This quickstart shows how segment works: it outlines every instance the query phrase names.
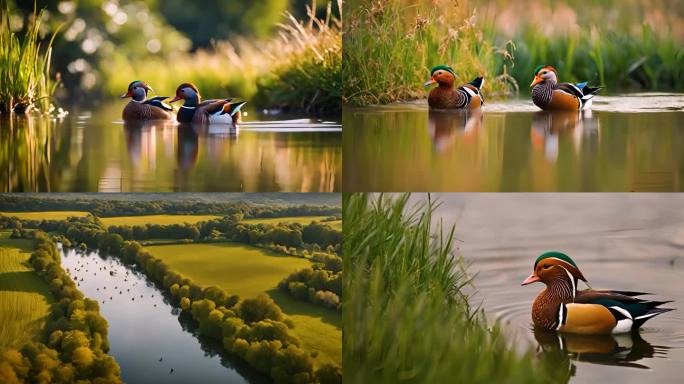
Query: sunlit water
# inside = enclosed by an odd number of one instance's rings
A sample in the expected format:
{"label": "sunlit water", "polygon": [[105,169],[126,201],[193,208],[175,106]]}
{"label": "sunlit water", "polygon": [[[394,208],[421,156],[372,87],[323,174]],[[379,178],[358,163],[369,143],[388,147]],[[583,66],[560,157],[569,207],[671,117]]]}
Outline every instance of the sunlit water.
{"label": "sunlit water", "polygon": [[[522,349],[532,347],[539,351],[563,348],[572,358],[572,366],[558,369],[573,369],[573,383],[625,382],[649,382],[668,383],[681,382],[681,368],[684,363],[684,196],[677,194],[486,194],[439,194],[432,196],[443,203],[436,213],[448,225],[455,223],[458,249],[470,266],[469,271],[476,274],[474,284],[477,290],[472,303],[481,304],[490,319],[499,321],[514,344]],[[589,337],[532,332],[531,304],[543,287],[540,283],[524,286],[519,285],[531,272],[534,261],[539,254],[550,250],[564,251],[574,259],[593,288],[640,291],[653,293],[652,299],[675,301],[664,306],[677,309],[649,320],[637,335]],[[423,194],[412,196],[416,200],[423,198]]]}
{"label": "sunlit water", "polygon": [[200,341],[196,335],[192,321],[184,316],[179,317],[179,310],[172,307],[160,290],[147,281],[144,275],[123,265],[118,259],[103,257],[96,253],[79,254],[72,250],[62,251],[62,266],[78,284],[78,288],[88,297],[98,301],[101,313],[109,323],[110,353],[121,366],[122,379],[129,383],[268,383],[268,379],[255,372],[244,364],[220,353],[221,347],[208,340]]}
{"label": "sunlit water", "polygon": [[346,157],[344,164],[344,184],[347,191],[605,191],[684,191],[684,94],[631,94],[620,96],[598,96],[592,110],[584,113],[567,112],[553,113],[541,111],[528,99],[505,102],[487,102],[480,112],[429,112],[425,100],[412,103],[368,108],[346,108],[343,114],[344,135],[343,146]]}
{"label": "sunlit water", "polygon": [[63,119],[28,117],[0,118],[0,169],[0,190],[7,192],[40,191],[128,192],[149,191],[159,192],[174,191],[235,191],[333,192],[341,190],[341,126],[338,121],[264,115],[252,111],[237,129],[226,125],[197,126],[158,121],[141,124],[124,124],[120,116],[123,105],[114,104],[92,110],[71,109],[71,113]]}

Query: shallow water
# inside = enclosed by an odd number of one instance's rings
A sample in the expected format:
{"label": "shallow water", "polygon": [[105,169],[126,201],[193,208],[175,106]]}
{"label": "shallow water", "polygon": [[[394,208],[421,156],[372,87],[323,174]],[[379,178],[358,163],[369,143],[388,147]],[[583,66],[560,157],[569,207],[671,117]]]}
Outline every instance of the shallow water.
{"label": "shallow water", "polygon": [[264,115],[251,111],[237,130],[225,125],[196,126],[179,125],[174,122],[150,122],[143,124],[124,124],[119,117],[124,104],[113,104],[90,111],[74,109],[63,119],[24,117],[0,119],[0,167],[5,171],[0,174],[0,191],[9,192],[39,191],[62,192],[139,192],[206,191],[239,192],[244,191],[329,192],[341,190],[341,127],[339,122],[284,116]]}
{"label": "shallow water", "polygon": [[128,383],[265,383],[270,381],[243,364],[219,353],[221,347],[209,341],[198,339],[195,335],[192,321],[183,316],[179,317],[179,311],[173,308],[158,289],[148,282],[143,274],[130,269],[122,264],[118,259],[103,257],[94,252],[83,255],[71,250],[62,250],[62,265],[79,284],[78,288],[88,297],[99,302],[101,314],[108,320],[109,328],[110,354],[115,357],[121,368],[122,379]]}
{"label": "shallow water", "polygon": [[[573,383],[623,382],[651,382],[666,383],[681,382],[681,367],[684,362],[684,196],[677,194],[586,194],[439,194],[435,197],[443,204],[437,211],[446,224],[456,224],[457,244],[460,252],[470,264],[470,273],[477,273],[474,283],[477,290],[472,303],[482,305],[489,319],[501,321],[504,330],[519,348],[532,347],[541,352],[562,348],[572,356]],[[677,309],[649,320],[638,335],[587,337],[534,332],[530,315],[532,301],[543,288],[541,283],[524,286],[519,285],[532,271],[533,263],[537,256],[548,250],[564,251],[574,259],[594,289],[632,290],[653,293],[652,299],[675,300],[664,306]],[[417,201],[423,195],[413,195]]]}
{"label": "shallow water", "polygon": [[570,191],[684,191],[684,94],[631,94],[630,95],[597,97],[592,110],[581,114],[570,112],[551,113],[540,111],[528,99],[505,102],[488,102],[479,113],[429,112],[425,101],[380,107],[346,108],[343,114],[344,135],[343,146],[346,157],[344,164],[344,184],[347,191]]}

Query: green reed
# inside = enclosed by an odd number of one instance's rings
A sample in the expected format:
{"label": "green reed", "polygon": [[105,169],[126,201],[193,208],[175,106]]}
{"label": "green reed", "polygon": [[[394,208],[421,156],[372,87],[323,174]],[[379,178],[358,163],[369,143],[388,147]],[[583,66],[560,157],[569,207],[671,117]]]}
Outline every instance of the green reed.
{"label": "green reed", "polygon": [[7,113],[12,112],[23,113],[33,106],[47,112],[50,104],[49,100],[56,88],[58,82],[53,82],[50,77],[50,66],[52,46],[57,30],[52,35],[50,39],[43,49],[39,32],[44,11],[37,12],[34,2],[34,11],[31,17],[31,22],[21,38],[12,32],[9,17],[9,5],[3,0],[0,5],[2,12],[0,23],[0,113]]}
{"label": "green reed", "polygon": [[343,365],[345,382],[354,383],[509,383],[526,382],[533,383],[566,382],[570,375],[568,360],[562,355],[544,354],[537,358],[530,352],[519,352],[508,343],[498,326],[489,326],[485,321],[483,311],[472,306],[465,291],[472,283],[462,258],[453,254],[454,227],[445,230],[431,219],[436,205],[428,199],[426,203],[410,206],[408,194],[390,198],[384,195],[345,194],[343,198],[344,252],[343,260],[345,300],[343,304]]}
{"label": "green reed", "polygon": [[661,91],[666,90],[684,91],[684,46],[677,42],[671,33],[657,32],[644,23],[639,33],[631,33],[603,30],[599,27],[594,27],[570,34],[552,35],[543,32],[534,25],[528,25],[513,38],[517,47],[515,66],[510,69],[510,74],[523,86],[530,83],[533,77],[533,68],[540,64],[553,65],[559,72],[561,82],[590,81],[607,87],[608,91],[643,90]]}
{"label": "green reed", "polygon": [[476,13],[470,13],[464,1],[446,0],[415,2],[403,0],[355,0],[348,3],[347,11],[350,16],[345,24],[343,59],[343,102],[356,105],[381,104],[424,97],[426,92],[421,85],[430,77],[429,69],[438,64],[452,65],[459,77],[457,81],[464,83],[483,75],[486,79],[484,93],[492,96],[509,94],[517,88],[517,84],[506,74],[512,59],[513,44],[504,43],[497,47],[493,43],[495,37],[491,25],[477,22]]}

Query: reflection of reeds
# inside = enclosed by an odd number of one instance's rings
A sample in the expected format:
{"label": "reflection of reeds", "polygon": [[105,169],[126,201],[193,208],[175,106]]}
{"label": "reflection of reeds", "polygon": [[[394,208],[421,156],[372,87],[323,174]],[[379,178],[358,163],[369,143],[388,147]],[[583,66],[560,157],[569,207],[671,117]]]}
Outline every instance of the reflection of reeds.
{"label": "reflection of reeds", "polygon": [[[308,8],[309,19],[299,22],[290,13],[285,14],[277,36],[267,41],[255,41],[242,38],[217,43],[212,49],[161,59],[146,60],[141,62],[131,62],[127,57],[115,56],[115,62],[103,67],[109,94],[120,94],[132,79],[143,79],[165,95],[172,93],[181,82],[189,81],[195,83],[203,94],[212,97],[238,96],[244,98],[252,98],[257,105],[264,107],[274,106],[317,113],[336,113],[340,111],[341,67],[342,44],[341,37],[341,21],[334,16],[332,11],[333,3],[329,3],[327,17],[318,19],[312,9]],[[341,15],[341,0],[334,3]]]}
{"label": "reflection of reeds", "polygon": [[[469,14],[466,2],[454,0],[443,0],[412,2],[401,0],[358,0],[348,6],[351,14],[345,27],[343,60],[344,102],[356,105],[377,104],[422,97],[426,94],[421,85],[429,76],[429,70],[433,65],[444,64],[451,65],[459,76],[458,81],[464,83],[477,76],[485,76],[485,94],[504,95],[515,89],[516,85],[506,74],[506,69],[512,60],[513,44],[503,44],[500,48],[493,45],[494,37],[490,26],[476,22],[476,13]],[[496,70],[500,67],[505,67],[501,72]]]}
{"label": "reflection of reeds", "polygon": [[347,293],[343,307],[343,364],[345,383],[385,383],[418,382],[433,383],[566,382],[570,374],[566,358],[555,354],[545,354],[537,361],[530,353],[521,354],[508,345],[498,326],[489,327],[484,319],[482,311],[471,306],[463,288],[471,283],[460,258],[453,255],[454,228],[443,233],[441,225],[434,226],[432,219],[434,203],[410,207],[408,194],[393,198],[381,195],[372,197],[366,194],[345,194],[343,202],[344,230],[344,289]]}
{"label": "reflection of reeds", "polygon": [[8,113],[12,111],[22,114],[32,106],[36,106],[46,112],[49,108],[49,99],[54,92],[57,82],[52,82],[49,77],[52,44],[57,31],[55,31],[42,53],[39,33],[44,10],[37,13],[34,6],[34,12],[32,16],[32,22],[21,41],[11,29],[9,18],[9,5],[3,0],[0,6],[2,13],[0,24],[0,113]]}
{"label": "reflection of reeds", "polygon": [[38,116],[34,118],[14,117],[3,118],[2,125],[5,129],[0,130],[0,180],[1,186],[0,191],[4,192],[23,191],[47,191],[51,190],[49,175],[49,169],[52,158],[52,150],[50,146],[52,135],[52,120],[47,116]]}

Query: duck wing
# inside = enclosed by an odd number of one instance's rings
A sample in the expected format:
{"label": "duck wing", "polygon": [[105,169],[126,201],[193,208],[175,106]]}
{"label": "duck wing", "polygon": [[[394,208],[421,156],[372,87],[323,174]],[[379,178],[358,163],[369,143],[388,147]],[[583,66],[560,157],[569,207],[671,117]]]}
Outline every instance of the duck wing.
{"label": "duck wing", "polygon": [[649,319],[657,315],[674,310],[673,308],[659,308],[659,306],[672,301],[658,301],[646,300],[636,297],[641,295],[648,294],[643,292],[627,291],[597,290],[585,290],[583,291],[578,291],[575,299],[575,303],[583,304],[598,304],[608,308],[618,321],[623,320],[630,320],[632,324],[631,329],[637,329]]}
{"label": "duck wing", "polygon": [[170,97],[164,96],[159,96],[151,98],[150,98],[144,101],[143,104],[147,104],[150,105],[169,111],[173,111],[173,109],[170,105],[163,102],[163,100],[165,100],[169,98]]}

